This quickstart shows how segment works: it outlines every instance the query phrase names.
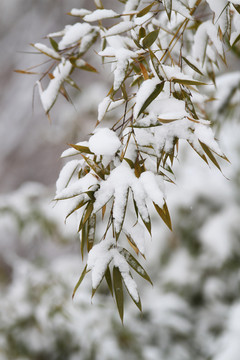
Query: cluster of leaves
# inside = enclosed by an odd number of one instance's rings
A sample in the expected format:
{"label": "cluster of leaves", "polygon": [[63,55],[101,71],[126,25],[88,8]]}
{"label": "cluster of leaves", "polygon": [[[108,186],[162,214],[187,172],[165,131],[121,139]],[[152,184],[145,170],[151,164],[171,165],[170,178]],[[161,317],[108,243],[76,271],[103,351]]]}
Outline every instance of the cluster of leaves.
{"label": "cluster of leaves", "polygon": [[[205,103],[211,99],[199,91],[209,81],[214,83],[220,60],[226,61],[224,52],[223,41],[225,37],[234,47],[239,39],[238,20],[239,16],[239,1],[228,1],[215,4],[211,1],[193,0],[169,0],[148,2],[128,0],[121,2],[123,7],[122,12],[104,8],[101,1],[95,1],[97,8],[94,12],[84,9],[74,9],[68,14],[80,18],[80,22],[67,26],[61,31],[48,35],[52,48],[39,43],[32,45],[39,51],[53,59],[53,64],[43,75],[49,74],[51,80],[44,91],[39,80],[38,85],[41,100],[47,115],[54,104],[59,92],[66,94],[63,84],[66,82],[73,86],[78,87],[71,76],[75,68],[96,72],[95,68],[84,59],[86,53],[100,37],[101,51],[97,52],[103,63],[110,63],[113,76],[113,82],[108,94],[98,106],[97,128],[88,141],[79,143],[64,152],[63,156],[80,156],[80,159],[69,161],[60,173],[55,200],[66,200],[70,205],[68,216],[75,213],[78,217],[82,257],[88,252],[87,263],[74,290],[73,296],[88,271],[92,272],[93,296],[104,278],[115,297],[121,319],[123,319],[123,282],[136,305],[141,309],[141,304],[136,285],[131,273],[132,269],[145,279],[151,282],[150,278],[140,263],[126,248],[126,240],[135,253],[144,256],[144,226],[151,236],[151,219],[150,214],[153,206],[168,228],[172,228],[164,187],[165,182],[175,182],[172,167],[178,152],[179,140],[186,140],[207,164],[209,160],[220,170],[215,154],[227,160],[215,140],[209,122],[205,117]],[[118,109],[113,113],[118,115],[111,129],[98,126],[109,112],[114,109]],[[96,233],[95,229],[97,224],[100,229]],[[109,27],[109,20],[115,24]]]}

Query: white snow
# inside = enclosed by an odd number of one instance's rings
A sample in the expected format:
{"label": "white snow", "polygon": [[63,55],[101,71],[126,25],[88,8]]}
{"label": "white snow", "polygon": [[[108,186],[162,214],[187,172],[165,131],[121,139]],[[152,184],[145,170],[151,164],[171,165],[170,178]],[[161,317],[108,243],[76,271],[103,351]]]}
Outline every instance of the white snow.
{"label": "white snow", "polygon": [[64,30],[64,35],[60,42],[59,43],[59,50],[62,50],[73,44],[75,44],[77,42],[90,32],[93,28],[92,26],[86,23],[77,23],[73,25],[67,25]]}
{"label": "white snow", "polygon": [[115,56],[117,60],[117,63],[116,68],[114,71],[114,82],[113,87],[114,91],[118,90],[124,79],[126,75],[126,72],[128,68],[128,66],[131,61],[131,57],[137,57],[137,55],[133,52],[127,49],[122,48],[118,50],[115,50]]}
{"label": "white snow", "polygon": [[159,79],[155,78],[151,78],[153,79],[148,79],[143,82],[140,88],[137,93],[136,99],[136,103],[134,109],[134,118],[136,119],[142,107],[145,102],[154,91],[156,89],[156,85],[159,84]]}
{"label": "white snow", "polygon": [[164,201],[163,194],[159,186],[157,179],[157,175],[150,171],[146,171],[141,174],[140,179],[141,183],[142,183],[148,197],[160,207],[161,207],[164,205]]}
{"label": "white snow", "polygon": [[98,9],[94,11],[90,14],[86,14],[88,15],[84,16],[84,20],[88,22],[92,22],[101,20],[105,19],[112,18],[119,16],[115,11],[108,9]]}
{"label": "white snow", "polygon": [[90,171],[88,174],[69,185],[69,186],[58,192],[54,199],[57,200],[62,199],[66,199],[74,197],[80,195],[85,192],[89,190],[94,185],[98,184],[98,181],[94,175]]}
{"label": "white snow", "polygon": [[98,108],[98,121],[100,122],[104,117],[104,116],[106,113],[112,101],[110,97],[111,96],[108,96],[106,97],[99,103]]}
{"label": "white snow", "polygon": [[35,43],[34,46],[36,49],[45,54],[55,59],[56,59],[60,60],[61,58],[61,57],[58,52],[51,48],[50,48],[43,44],[39,43]]}
{"label": "white snow", "polygon": [[96,289],[100,283],[108,266],[111,261],[113,257],[113,255],[109,249],[114,245],[114,241],[112,239],[110,240],[104,240],[97,244],[93,246],[88,255],[87,266],[87,270],[92,270],[92,285],[93,289]]}
{"label": "white snow", "polygon": [[54,69],[53,74],[54,78],[50,80],[48,87],[43,91],[39,82],[37,82],[39,90],[40,98],[44,109],[47,113],[50,110],[54,103],[58,95],[59,90],[63,82],[71,72],[72,66],[71,62],[68,60],[64,61],[66,62],[62,62]]}
{"label": "white snow", "polygon": [[110,28],[104,33],[105,37],[108,37],[121,34],[122,33],[126,32],[132,29],[136,26],[134,22],[130,21],[123,21],[125,22],[121,22],[115,25]]}
{"label": "white snow", "polygon": [[56,183],[56,194],[57,194],[65,188],[68,184],[76,170],[81,166],[84,160],[73,160],[68,162],[67,162],[62,169],[59,175],[59,177]]}
{"label": "white snow", "polygon": [[71,15],[75,16],[79,16],[81,17],[91,14],[91,11],[83,8],[81,9],[73,8],[70,12]]}
{"label": "white snow", "polygon": [[89,142],[89,147],[92,152],[97,155],[108,155],[113,156],[117,151],[121,145],[121,143],[116,133],[108,128],[100,128],[95,131],[94,135],[90,137]]}

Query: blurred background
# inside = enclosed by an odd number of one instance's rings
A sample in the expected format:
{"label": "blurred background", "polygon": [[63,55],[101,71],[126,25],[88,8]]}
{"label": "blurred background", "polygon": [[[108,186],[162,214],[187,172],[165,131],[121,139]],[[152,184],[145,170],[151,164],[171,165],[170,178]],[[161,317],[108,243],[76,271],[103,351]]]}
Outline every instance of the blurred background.
{"label": "blurred background", "polygon": [[[34,85],[39,75],[23,75],[13,71],[17,69],[25,70],[42,62],[45,58],[35,52],[30,43],[42,42],[47,33],[60,30],[75,20],[66,14],[73,8],[90,7],[87,0],[0,0],[0,11],[0,209],[0,360],[116,360],[124,358],[131,360],[239,360],[240,348],[240,146],[240,123],[239,119],[240,93],[239,47],[231,56],[230,67],[224,67],[217,81],[217,88],[214,95],[218,100],[209,105],[208,112],[223,151],[232,163],[221,162],[222,173],[204,164],[190,148],[181,143],[180,161],[175,163],[176,185],[169,185],[167,192],[174,230],[171,234],[164,224],[155,219],[153,240],[147,251],[147,270],[155,286],[138,281],[143,307],[142,314],[131,304],[126,303],[125,326],[121,325],[114,302],[103,285],[92,301],[90,281],[85,279],[73,302],[71,295],[82,268],[79,241],[71,221],[64,225],[64,212],[59,203],[57,207],[52,203],[57,177],[63,164],[60,159],[61,154],[68,144],[85,139],[92,130],[96,122],[96,107],[108,91],[107,83],[101,83],[101,75],[89,74],[77,79],[82,92],[68,90],[73,104],[60,97],[51,114],[51,121],[46,117]],[[41,73],[41,67],[30,70]]]}

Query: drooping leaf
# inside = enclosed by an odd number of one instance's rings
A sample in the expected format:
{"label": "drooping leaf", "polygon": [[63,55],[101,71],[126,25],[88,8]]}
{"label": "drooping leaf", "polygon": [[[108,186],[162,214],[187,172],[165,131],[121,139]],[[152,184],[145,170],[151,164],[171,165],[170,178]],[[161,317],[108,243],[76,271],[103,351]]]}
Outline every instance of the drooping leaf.
{"label": "drooping leaf", "polygon": [[49,37],[49,40],[54,50],[56,51],[60,50],[58,48],[58,44],[53,38]]}
{"label": "drooping leaf", "polygon": [[236,9],[239,14],[240,14],[240,5],[234,4],[233,5],[235,9]]}
{"label": "drooping leaf", "polygon": [[164,0],[164,4],[165,8],[169,21],[171,20],[172,4],[172,0]]}
{"label": "drooping leaf", "polygon": [[199,140],[199,142],[202,147],[204,151],[216,167],[221,171],[221,169],[217,161],[211,151],[208,146]]}
{"label": "drooping leaf", "polygon": [[[232,45],[233,46],[237,45],[236,44],[240,39],[240,34],[239,34],[234,41]],[[240,6],[240,5],[239,4],[239,6]]]}
{"label": "drooping leaf", "polygon": [[203,75],[203,73],[193,64],[185,57],[183,55],[182,58],[186,63],[188,66],[189,66],[195,71],[201,75]]}
{"label": "drooping leaf", "polygon": [[130,245],[136,253],[137,255],[139,254],[139,250],[135,242],[130,235],[131,234],[127,234],[125,233],[127,239]]}
{"label": "drooping leaf", "polygon": [[77,210],[78,210],[88,202],[90,200],[82,200],[72,209],[71,210],[67,215],[65,219],[65,220],[72,214]]}
{"label": "drooping leaf", "polygon": [[161,92],[163,89],[164,85],[164,81],[163,81],[160,83],[156,84],[154,91],[150,94],[150,95],[145,101],[138,113],[137,117],[139,117],[144,111],[152,102]]}
{"label": "drooping leaf", "polygon": [[158,36],[159,32],[159,30],[155,30],[149,33],[144,37],[142,41],[142,45],[144,48],[148,48],[151,47],[151,46],[156,40]]}
{"label": "drooping leaf", "polygon": [[82,261],[84,257],[84,250],[86,246],[87,242],[87,223],[86,223],[82,226],[81,235],[81,251]]}
{"label": "drooping leaf", "polygon": [[163,208],[162,210],[157,204],[153,202],[155,208],[159,215],[171,231],[172,231],[172,227],[170,215],[167,207],[166,203],[164,203]]}
{"label": "drooping leaf", "polygon": [[118,268],[114,266],[113,269],[113,285],[115,296],[116,301],[119,314],[122,322],[123,322],[124,310],[124,297],[123,292],[122,279],[121,274]]}
{"label": "drooping leaf", "polygon": [[161,65],[158,59],[154,53],[150,50],[149,50],[151,61],[154,69],[156,73],[160,80],[161,81],[163,81],[163,78],[160,72],[159,67],[160,65],[161,67]]}
{"label": "drooping leaf", "polygon": [[113,296],[113,288],[111,275],[110,270],[108,265],[106,272],[105,271],[105,275],[106,281],[108,285],[108,287],[110,291],[112,296]]}
{"label": "drooping leaf", "polygon": [[87,272],[87,265],[86,265],[83,270],[79,279],[76,285],[75,286],[74,290],[73,291],[72,298],[74,298],[76,292],[83,280]]}
{"label": "drooping leaf", "polygon": [[153,284],[149,276],[145,270],[142,266],[133,256],[130,252],[123,248],[120,252],[124,257],[130,266],[143,278],[149,282],[150,282],[152,286]]}

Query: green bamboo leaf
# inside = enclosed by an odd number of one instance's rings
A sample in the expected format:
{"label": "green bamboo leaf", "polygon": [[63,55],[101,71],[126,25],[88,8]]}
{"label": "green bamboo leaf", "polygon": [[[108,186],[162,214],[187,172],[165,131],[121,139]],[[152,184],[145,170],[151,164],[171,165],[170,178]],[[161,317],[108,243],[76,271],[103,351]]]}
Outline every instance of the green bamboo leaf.
{"label": "green bamboo leaf", "polygon": [[[151,235],[151,221],[149,217],[148,221],[144,220],[141,216],[142,219],[143,222],[150,235]],[[141,215],[140,213],[140,217]]]}
{"label": "green bamboo leaf", "polygon": [[53,38],[49,37],[49,42],[50,40],[51,45],[55,51],[56,51],[60,50],[58,48],[58,44]]}
{"label": "green bamboo leaf", "polygon": [[95,161],[90,159],[81,153],[81,155],[89,166],[100,178],[104,180],[104,173],[103,171]]}
{"label": "green bamboo leaf", "polygon": [[189,142],[188,142],[190,145],[194,150],[203,160],[207,165],[209,165],[208,162],[208,161],[205,155],[200,153],[193,145],[194,144],[192,144]]}
{"label": "green bamboo leaf", "polygon": [[[236,44],[240,39],[240,33],[236,38],[232,45],[233,46],[237,45]],[[239,6],[240,6],[240,5],[239,4]]]}
{"label": "green bamboo leaf", "polygon": [[134,164],[133,161],[127,158],[123,158],[123,160],[125,160],[129,165],[132,170],[134,168]]}
{"label": "green bamboo leaf", "polygon": [[144,27],[141,27],[139,30],[139,39],[140,39],[146,36],[146,32]]}
{"label": "green bamboo leaf", "polygon": [[72,300],[74,297],[76,292],[83,280],[87,272],[87,265],[86,265],[83,270],[79,279],[76,285],[75,286],[74,291],[73,289]]}
{"label": "green bamboo leaf", "polygon": [[144,112],[144,111],[151,103],[161,92],[163,89],[164,85],[164,81],[163,81],[160,83],[156,84],[156,86],[154,90],[150,95],[145,101],[140,110],[137,116],[137,117],[141,116],[139,115]]}
{"label": "green bamboo leaf", "polygon": [[207,85],[207,83],[192,79],[179,79],[175,78],[171,81],[174,83],[176,83],[188,86],[189,85]]}
{"label": "green bamboo leaf", "polygon": [[216,167],[221,171],[221,169],[217,161],[211,151],[208,146],[199,140],[199,142],[204,151]]}
{"label": "green bamboo leaf", "polygon": [[72,214],[77,210],[78,210],[88,202],[90,200],[83,200],[79,202],[76,207],[71,210],[67,215],[65,219],[65,220]]}
{"label": "green bamboo leaf", "polygon": [[240,5],[234,4],[233,5],[234,7],[239,14],[240,14]]}
{"label": "green bamboo leaf", "polygon": [[85,209],[84,210],[79,226],[78,231],[79,233],[82,230],[83,226],[86,222],[90,216],[93,210],[93,202],[89,201]]}
{"label": "green bamboo leaf", "polygon": [[123,322],[124,310],[124,297],[123,292],[122,279],[121,274],[118,268],[114,266],[113,269],[113,284],[115,296],[116,301],[119,314],[122,322]]}
{"label": "green bamboo leaf", "polygon": [[72,144],[67,144],[72,147],[81,153],[81,152],[89,154],[94,154],[90,151],[89,147],[85,146],[78,145]]}
{"label": "green bamboo leaf", "polygon": [[145,270],[142,266],[133,256],[129,251],[123,248],[122,249],[120,252],[124,257],[130,266],[142,277],[149,282],[152,286],[153,284],[149,276]]}
{"label": "green bamboo leaf", "polygon": [[147,14],[151,9],[154,4],[154,2],[153,2],[147,6],[140,11],[137,15],[137,17],[141,17]]}
{"label": "green bamboo leaf", "polygon": [[112,296],[113,296],[113,288],[111,275],[110,270],[108,265],[106,272],[105,273],[105,278],[107,283]]}
{"label": "green bamboo leaf", "polygon": [[138,208],[135,200],[133,197],[133,201],[135,212],[138,219]]}
{"label": "green bamboo leaf", "polygon": [[155,208],[159,215],[167,226],[168,226],[168,227],[172,232],[172,227],[170,215],[166,204],[165,202],[162,210],[157,204],[153,202]]}
{"label": "green bamboo leaf", "polygon": [[87,241],[87,224],[84,224],[82,228],[81,235],[81,254],[83,260],[84,257],[84,249],[86,245]]}
{"label": "green bamboo leaf", "polygon": [[158,36],[159,32],[159,30],[155,30],[149,33],[143,38],[142,43],[143,48],[149,48],[156,40]]}
{"label": "green bamboo leaf", "polygon": [[194,65],[186,58],[183,56],[182,55],[182,59],[186,62],[186,64],[189,66],[195,71],[201,75],[203,75],[203,73]]}

